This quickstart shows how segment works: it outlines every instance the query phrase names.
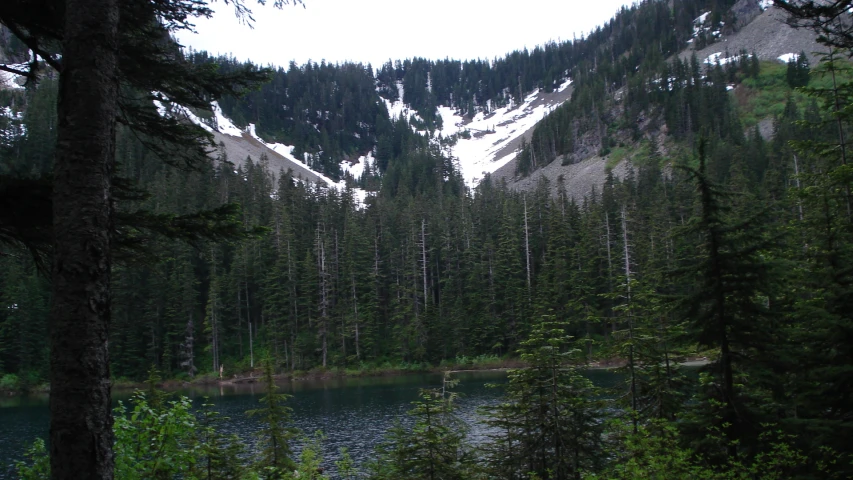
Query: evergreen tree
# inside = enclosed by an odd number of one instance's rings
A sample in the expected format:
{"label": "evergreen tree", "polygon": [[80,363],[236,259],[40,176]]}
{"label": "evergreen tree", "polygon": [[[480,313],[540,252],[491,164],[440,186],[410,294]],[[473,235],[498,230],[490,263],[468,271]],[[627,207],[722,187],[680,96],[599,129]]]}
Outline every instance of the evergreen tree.
{"label": "evergreen tree", "polygon": [[738,458],[738,442],[745,446],[757,435],[757,427],[761,421],[761,413],[750,394],[740,386],[742,376],[759,368],[761,357],[756,350],[760,333],[769,327],[770,313],[767,306],[773,297],[769,289],[770,265],[764,252],[772,248],[772,238],[759,232],[757,217],[733,218],[726,201],[731,197],[708,178],[704,139],[699,145],[699,167],[696,171],[685,167],[695,183],[698,197],[697,213],[680,235],[695,235],[701,240],[694,254],[687,258],[681,270],[681,278],[690,282],[691,289],[678,305],[679,312],[687,322],[688,331],[702,347],[719,349],[719,358],[711,364],[699,395],[699,402],[692,412],[700,418],[694,437],[704,438],[704,430],[710,427],[718,429],[725,440],[726,455],[730,458]]}
{"label": "evergreen tree", "polygon": [[792,88],[804,87],[808,85],[810,78],[810,67],[808,59],[803,51],[801,53],[789,59],[787,65],[786,78],[788,85]]}
{"label": "evergreen tree", "polygon": [[283,478],[295,469],[296,465],[293,459],[292,443],[298,432],[291,424],[292,409],[284,404],[291,395],[278,393],[278,387],[275,382],[273,361],[266,358],[263,362],[263,374],[262,381],[267,392],[260,400],[261,408],[246,411],[249,416],[258,417],[261,423],[260,428],[257,432],[260,450],[253,466],[255,470],[263,479],[278,479]]}
{"label": "evergreen tree", "polygon": [[[232,77],[232,81],[210,82],[218,76],[214,71],[181,68],[174,42],[161,42],[168,31],[189,27],[188,18],[211,13],[205,3],[147,2],[134,3],[70,1],[65,4],[47,0],[37,6],[23,2],[6,3],[0,12],[0,21],[41,60],[59,73],[57,144],[52,180],[52,214],[34,218],[44,228],[53,225],[53,247],[51,337],[51,470],[53,478],[113,478],[113,464],[107,341],[110,319],[110,275],[114,214],[112,194],[115,182],[116,121],[120,107],[125,121],[145,137],[162,139],[148,142],[150,148],[163,154],[164,159],[180,157],[184,150],[196,153],[182,158],[189,164],[206,161],[205,135],[198,130],[159,116],[151,105],[140,109],[136,94],[119,95],[120,84],[128,85],[149,100],[168,95],[170,100],[188,105],[207,106],[209,93],[235,92],[264,77],[251,74]],[[25,74],[31,82],[37,82],[40,61],[33,61]],[[141,213],[136,221],[143,223],[154,218]],[[182,150],[161,149],[164,144],[172,147],[184,143]],[[28,242],[18,235],[13,240]]]}
{"label": "evergreen tree", "polygon": [[471,447],[466,444],[465,437],[467,428],[464,422],[454,414],[453,403],[458,395],[449,390],[459,382],[449,378],[449,372],[445,372],[442,389],[430,389],[420,390],[420,399],[413,402],[414,408],[407,413],[414,420],[414,424],[409,428],[399,423],[389,430],[386,442],[377,448],[379,456],[370,466],[371,472],[369,478],[378,480],[404,478],[416,480],[457,480],[474,478],[475,467],[473,461]]}
{"label": "evergreen tree", "polygon": [[566,324],[546,316],[534,326],[529,338],[522,342],[519,352],[521,359],[528,363],[529,367],[510,371],[505,402],[487,410],[488,417],[487,423],[499,431],[486,447],[492,476],[511,479],[532,475],[544,479],[579,479],[586,474],[596,472],[602,461],[602,405],[595,386],[579,372],[581,351],[573,347],[572,338],[565,333]]}
{"label": "evergreen tree", "polygon": [[213,406],[205,399],[201,409],[197,414],[198,458],[193,467],[192,478],[208,480],[237,480],[243,478],[244,471],[241,458],[245,452],[240,439],[235,434],[227,435],[221,432],[220,425],[230,419],[222,416],[217,411],[213,410]]}

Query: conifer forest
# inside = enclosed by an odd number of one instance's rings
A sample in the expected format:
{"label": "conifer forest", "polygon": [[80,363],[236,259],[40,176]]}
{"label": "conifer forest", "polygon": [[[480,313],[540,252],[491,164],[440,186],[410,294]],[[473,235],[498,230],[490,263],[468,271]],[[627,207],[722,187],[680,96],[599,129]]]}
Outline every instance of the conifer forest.
{"label": "conifer forest", "polygon": [[[853,107],[853,76],[850,1],[775,1],[789,24],[809,32],[822,50],[794,55],[785,63],[744,50],[715,63],[685,52],[718,42],[715,32],[741,28],[732,8],[751,0],[645,0],[620,10],[610,21],[579,38],[512,52],[496,60],[404,59],[379,65],[323,62],[268,67],[180,47],[169,36],[208,2],[119,1],[114,136],[109,174],[108,327],[108,382],[147,385],[106,419],[108,461],[101,474],[85,477],[59,470],[61,440],[37,441],[15,470],[20,478],[213,478],[518,479],[853,479],[853,161],[849,152]],[[62,197],[70,88],[60,67],[74,38],[55,29],[65,10],[37,15],[26,0],[0,5],[0,66],[24,70],[25,88],[0,89],[0,393],[55,388],[57,278],[63,248],[54,242]],[[295,431],[286,395],[277,391],[275,375],[337,375],[461,368],[477,362],[510,367],[501,402],[479,412],[490,434],[480,442],[467,438],[468,425],[455,413],[454,376],[446,373],[441,390],[425,390],[369,460],[342,456],[331,469],[319,454],[322,438]],[[572,97],[539,122],[516,151],[514,179],[539,178],[525,189],[488,175],[476,185],[467,185],[451,148],[464,134],[442,135],[441,105],[469,117],[519,103],[533,91],[552,92],[571,78]],[[256,375],[268,390],[251,415],[264,425],[251,449],[225,431],[214,407],[167,395],[155,387],[163,381],[213,382],[225,375]],[[293,170],[274,169],[268,156],[230,158],[201,128],[184,118],[162,116],[157,105],[178,105],[203,123],[215,122],[211,101],[240,129],[251,125],[266,142],[292,145],[295,158],[346,188],[306,180]],[[569,178],[534,176],[548,164],[573,164],[584,151],[609,163],[604,181],[581,195],[567,186]],[[595,386],[582,373],[598,363],[613,364],[622,379],[615,390]],[[369,155],[375,160],[357,177],[342,168],[341,162]],[[400,101],[414,113],[394,117],[386,105]],[[697,29],[695,19],[706,12],[709,29]]]}

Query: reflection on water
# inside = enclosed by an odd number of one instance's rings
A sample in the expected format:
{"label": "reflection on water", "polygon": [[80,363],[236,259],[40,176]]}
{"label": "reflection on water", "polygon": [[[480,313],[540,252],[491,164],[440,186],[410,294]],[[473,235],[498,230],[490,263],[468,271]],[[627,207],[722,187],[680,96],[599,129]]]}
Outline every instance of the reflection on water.
{"label": "reflection on water", "polygon": [[[382,440],[386,431],[398,419],[405,420],[405,415],[421,388],[441,387],[441,375],[433,374],[364,378],[338,378],[281,383],[281,391],[294,395],[288,402],[293,411],[294,424],[308,435],[320,429],[326,437],[323,446],[326,465],[332,466],[340,448],[346,447],[357,464],[361,464],[373,454],[374,446]],[[21,459],[26,446],[38,437],[46,438],[48,429],[48,400],[46,395],[0,398],[0,466],[11,465],[14,460]],[[257,420],[244,415],[246,410],[256,408],[265,390],[257,384],[196,386],[177,390],[177,394],[189,396],[199,405],[206,396],[222,415],[230,419],[222,424],[227,433],[236,433],[248,446],[254,443],[253,434],[258,428]],[[501,384],[505,382],[505,372],[462,372],[455,375],[461,382],[455,390],[461,395],[457,403],[459,415],[472,426],[468,436],[476,443],[486,433],[483,426],[478,424],[476,411],[479,406],[497,403],[502,393],[502,388],[487,388],[488,383]],[[597,385],[611,387],[618,377],[613,372],[593,371],[588,373]],[[123,391],[113,393],[114,401],[127,400],[132,392]],[[0,467],[0,478],[13,478],[4,467]]]}

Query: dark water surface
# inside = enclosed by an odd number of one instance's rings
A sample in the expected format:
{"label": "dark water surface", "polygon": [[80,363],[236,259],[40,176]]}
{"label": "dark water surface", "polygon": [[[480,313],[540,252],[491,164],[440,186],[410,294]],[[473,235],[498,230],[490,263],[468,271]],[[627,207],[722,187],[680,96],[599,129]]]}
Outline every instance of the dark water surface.
{"label": "dark water surface", "polygon": [[[293,410],[294,424],[308,435],[320,429],[327,438],[323,443],[324,462],[331,468],[340,448],[346,447],[357,464],[361,464],[372,455],[375,445],[381,442],[387,429],[393,425],[396,419],[403,419],[421,388],[440,387],[442,377],[439,373],[369,378],[341,378],[287,382],[280,384],[281,391],[293,395],[288,404]],[[10,469],[13,462],[21,459],[26,448],[35,438],[47,438],[49,420],[47,395],[22,397],[0,398],[0,479],[13,478]],[[233,386],[202,386],[177,390],[176,393],[190,397],[199,405],[206,396],[222,415],[231,418],[222,425],[228,433],[236,433],[248,444],[254,443],[252,435],[258,428],[257,421],[245,415],[246,410],[257,408],[265,390],[256,384]],[[503,384],[507,378],[505,372],[486,371],[482,372],[460,372],[453,376],[461,381],[455,391],[462,395],[457,402],[457,412],[471,427],[469,438],[475,443],[487,432],[478,422],[477,407],[498,402],[503,390],[499,388],[488,388],[487,384]],[[596,369],[587,373],[597,385],[604,387],[611,386],[618,379],[615,373]],[[131,392],[114,392],[114,401],[127,400]]]}

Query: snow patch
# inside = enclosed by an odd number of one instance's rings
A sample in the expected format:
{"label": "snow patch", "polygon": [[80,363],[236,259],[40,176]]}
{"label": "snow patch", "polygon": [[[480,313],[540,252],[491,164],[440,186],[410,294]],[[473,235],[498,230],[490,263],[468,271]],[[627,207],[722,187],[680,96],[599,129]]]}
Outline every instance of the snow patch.
{"label": "snow patch", "polygon": [[[0,71],[0,87],[3,87],[13,89],[23,89],[24,77],[7,71]],[[29,65],[25,64],[6,64],[7,67],[18,70],[25,71],[29,70]]]}
{"label": "snow patch", "polygon": [[774,6],[774,4],[773,0],[760,0],[759,3],[759,7],[760,7],[762,11],[766,10]]}
{"label": "snow patch", "polygon": [[[223,114],[217,102],[211,102],[211,110],[214,114],[216,129],[212,127],[185,107],[172,103],[168,107],[158,100],[153,101],[161,116],[181,116],[211,133],[215,131],[229,136],[242,137],[244,132],[234,125],[232,121]],[[247,134],[271,150],[294,163],[306,165],[305,159],[299,160],[292,154],[295,147],[278,143],[271,144],[266,142],[257,135],[255,124],[250,123],[245,130]],[[345,181],[336,182],[318,172],[311,170],[317,177],[330,188],[334,188],[342,192],[348,189]],[[356,188],[351,189],[357,206],[363,207],[369,192]]]}
{"label": "snow patch", "polygon": [[[293,154],[294,146],[286,145],[278,143],[267,143],[257,135],[255,125],[251,122],[246,129],[246,133],[266,147],[292,162],[300,164],[306,164],[305,159],[297,159]],[[318,172],[311,170],[317,177],[330,188],[334,188],[342,192],[347,191],[347,186],[345,180],[341,180],[340,182],[336,182]],[[351,188],[356,204],[359,208],[363,208],[365,204],[365,200],[368,196],[368,192],[359,188]]]}
{"label": "snow patch", "polygon": [[0,145],[7,146],[12,146],[15,140],[26,136],[27,132],[26,126],[23,122],[23,112],[15,112],[9,107],[0,107],[0,117],[6,121],[0,121]]}
{"label": "snow patch", "polygon": [[704,63],[707,64],[713,64],[719,61],[722,63],[721,58],[723,54],[723,52],[717,52],[710,55],[705,59]]}
{"label": "snow patch", "polygon": [[341,162],[341,167],[342,171],[347,173],[355,179],[359,179],[363,174],[368,165],[371,170],[375,167],[375,160],[371,151],[368,155],[359,157],[356,163],[351,163],[348,161]]}
{"label": "snow patch", "polygon": [[[172,103],[166,105],[162,102],[158,100],[154,100],[153,102],[159,114],[164,117],[183,117],[207,131],[211,133],[215,130],[200,118],[184,106]],[[152,92],[157,96],[162,97],[167,101],[169,100],[164,96],[156,92]]]}
{"label": "snow patch", "polygon": [[723,52],[717,52],[708,56],[703,62],[708,65],[715,65],[718,61],[720,65],[725,65],[729,63],[738,61],[742,59],[742,58],[746,59],[751,58],[752,54],[740,54],[728,56],[723,56],[727,54]]}
{"label": "snow patch", "polygon": [[[710,30],[711,25],[706,25],[708,22],[708,17],[711,13],[710,11],[704,13],[695,19],[693,21],[693,31],[692,38],[686,42],[690,43],[704,33],[709,33],[712,39],[718,39],[721,35],[720,30]],[[724,26],[725,22],[719,22],[719,26]]]}
{"label": "snow patch", "polygon": [[[154,100],[154,104],[161,116],[181,116],[186,118],[198,126],[211,133],[215,131],[227,135],[237,137],[242,136],[242,130],[235,126],[231,120],[224,115],[217,101],[211,102],[211,110],[214,119],[210,122],[203,120],[187,108],[181,105],[175,104],[164,105],[160,100]],[[163,97],[163,95],[153,92],[157,96]],[[212,127],[209,123],[213,123]]]}
{"label": "snow patch", "polygon": [[215,117],[217,131],[226,135],[238,137],[242,136],[242,131],[233,124],[229,119],[225,117],[217,101],[210,103]]}
{"label": "snow patch", "polygon": [[780,55],[778,58],[779,61],[783,63],[788,63],[793,61],[797,61],[798,57],[799,59],[799,54],[795,53],[785,53],[787,54]]}
{"label": "snow patch", "polygon": [[[450,107],[439,107],[438,111],[442,119],[442,127],[441,134],[446,137],[457,135],[457,141],[450,149],[450,154],[458,160],[461,173],[467,184],[474,187],[486,174],[495,171],[513,159],[518,154],[518,149],[499,158],[495,158],[496,154],[541,120],[560,104],[542,104],[535,107],[531,105],[540,97],[538,89],[525,97],[523,103],[517,106],[512,105],[496,109],[489,114],[478,112],[469,122]],[[572,84],[570,79],[559,86],[558,92],[564,91]]]}
{"label": "snow patch", "polygon": [[702,14],[692,22],[696,25],[700,25],[704,24],[710,14],[710,11]]}

